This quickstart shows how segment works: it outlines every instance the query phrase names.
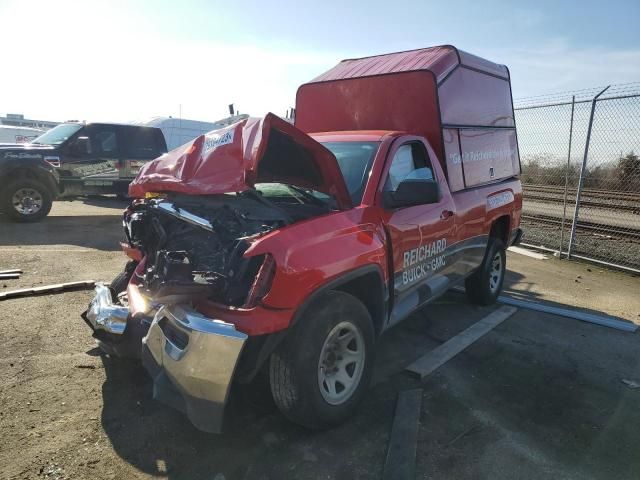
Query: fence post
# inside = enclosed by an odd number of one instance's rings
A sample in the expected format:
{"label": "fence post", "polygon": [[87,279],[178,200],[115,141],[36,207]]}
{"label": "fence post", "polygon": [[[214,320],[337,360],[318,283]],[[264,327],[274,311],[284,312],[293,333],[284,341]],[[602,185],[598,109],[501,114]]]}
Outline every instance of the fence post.
{"label": "fence post", "polygon": [[579,212],[581,196],[584,182],[584,176],[586,173],[586,165],[588,156],[588,152],[592,130],[595,109],[597,100],[610,86],[610,85],[605,88],[593,98],[591,108],[583,159],[580,174],[576,197],[576,202],[573,219],[567,255],[567,258],[570,259],[575,241],[575,235]]}
{"label": "fence post", "polygon": [[571,157],[572,139],[574,116],[575,99],[575,95],[572,96],[571,111],[570,123],[569,140],[568,147],[567,166],[565,174],[565,184],[563,200],[563,212],[561,224],[560,239],[560,243],[558,251],[558,258],[561,259],[562,258],[562,254],[564,235],[564,226],[566,218],[566,210],[568,190],[568,179],[570,167]]}

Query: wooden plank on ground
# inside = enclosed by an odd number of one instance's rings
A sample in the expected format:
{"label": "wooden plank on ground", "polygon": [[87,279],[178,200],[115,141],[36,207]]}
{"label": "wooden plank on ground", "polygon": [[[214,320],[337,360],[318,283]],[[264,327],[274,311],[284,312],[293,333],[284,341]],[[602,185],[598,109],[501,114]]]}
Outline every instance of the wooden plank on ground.
{"label": "wooden plank on ground", "polygon": [[421,389],[404,390],[399,393],[388,448],[383,474],[383,480],[407,480],[415,478],[415,463],[418,432],[423,393]]}
{"label": "wooden plank on ground", "polygon": [[527,309],[578,320],[633,333],[638,329],[638,325],[634,324],[633,322],[603,314],[597,314],[586,312],[571,306],[563,307],[557,307],[544,302],[521,300],[507,295],[498,297],[499,302],[507,305],[511,305],[515,307]]}
{"label": "wooden plank on ground", "polygon": [[13,279],[17,279],[22,275],[19,273],[0,273],[0,280]]}
{"label": "wooden plank on ground", "polygon": [[511,246],[506,250],[516,253],[533,258],[540,260],[544,260],[548,259],[548,256],[535,251],[515,246]]}
{"label": "wooden plank on ground", "polygon": [[518,308],[507,306],[503,306],[494,311],[470,327],[428,353],[414,362],[405,369],[418,375],[423,379],[486,334],[516,312]]}
{"label": "wooden plank on ground", "polygon": [[0,301],[12,298],[54,293],[72,290],[89,289],[95,287],[95,281],[91,280],[87,280],[85,281],[80,281],[57,284],[38,287],[7,291],[5,292],[0,292]]}

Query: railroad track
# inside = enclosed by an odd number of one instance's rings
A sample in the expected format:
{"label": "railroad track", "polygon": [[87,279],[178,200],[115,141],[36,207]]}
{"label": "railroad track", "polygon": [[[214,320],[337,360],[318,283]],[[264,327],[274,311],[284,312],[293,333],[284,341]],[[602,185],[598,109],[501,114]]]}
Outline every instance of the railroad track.
{"label": "railroad track", "polygon": [[[582,197],[599,198],[610,200],[617,200],[640,203],[640,193],[634,192],[628,192],[612,191],[597,189],[583,189],[582,193]],[[564,192],[564,186],[551,186],[545,185],[523,184],[523,189],[525,192],[548,193],[558,195],[563,198]],[[568,195],[568,199],[572,197],[575,198],[577,192],[576,188],[571,187],[567,189]]]}
{"label": "railroad track", "polygon": [[[585,200],[583,195],[580,203],[582,207],[589,207],[627,211],[640,215],[640,200],[635,204],[629,204],[611,203],[589,200]],[[563,203],[563,197],[553,197],[531,194],[524,192],[524,200],[534,200],[543,202],[558,203]],[[575,196],[569,196],[567,199],[567,205],[575,205]]]}
{"label": "railroad track", "polygon": [[[592,222],[579,221],[577,225],[577,230],[589,231],[614,237],[631,238],[640,240],[640,229],[618,227],[604,224]],[[545,215],[531,215],[523,214],[522,219],[540,223],[560,226],[562,224],[562,220],[556,217]],[[565,223],[565,227],[571,227],[571,220],[567,220]]]}

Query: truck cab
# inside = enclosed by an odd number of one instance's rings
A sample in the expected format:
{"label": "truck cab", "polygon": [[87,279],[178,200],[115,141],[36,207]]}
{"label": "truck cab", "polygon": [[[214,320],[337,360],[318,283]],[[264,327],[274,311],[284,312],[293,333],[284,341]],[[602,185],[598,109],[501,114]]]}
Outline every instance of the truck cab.
{"label": "truck cab", "polygon": [[44,133],[28,144],[0,146],[0,178],[2,182],[0,193],[0,208],[14,220],[27,222],[39,220],[47,215],[55,198],[69,198],[82,195],[103,194],[126,195],[128,185],[145,163],[167,152],[165,140],[160,129],[148,127],[107,123],[80,123],[70,122],[61,124]]}

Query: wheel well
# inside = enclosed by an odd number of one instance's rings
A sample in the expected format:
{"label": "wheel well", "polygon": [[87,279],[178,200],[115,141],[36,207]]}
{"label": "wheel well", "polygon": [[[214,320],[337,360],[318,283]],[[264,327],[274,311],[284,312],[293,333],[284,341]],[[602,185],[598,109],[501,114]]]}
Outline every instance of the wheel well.
{"label": "wheel well", "polygon": [[377,337],[382,331],[386,314],[387,298],[385,286],[379,268],[369,265],[330,282],[313,293],[298,310],[289,328],[275,333],[257,337],[251,337],[242,353],[241,362],[237,368],[237,379],[242,383],[248,383],[252,380],[281,341],[290,333],[291,329],[304,315],[307,310],[314,308],[314,304],[325,293],[329,291],[339,291],[351,294],[363,303],[369,312],[373,321],[374,330]]}
{"label": "wheel well", "polygon": [[25,178],[38,181],[44,185],[49,190],[54,198],[58,192],[56,183],[53,175],[47,172],[29,168],[15,168],[3,174],[0,180],[0,183],[5,184],[18,179]]}
{"label": "wheel well", "polygon": [[504,245],[508,246],[510,230],[510,220],[509,216],[505,215],[498,218],[493,222],[490,231],[490,237],[497,238],[503,241]]}
{"label": "wheel well", "polygon": [[384,322],[386,299],[384,291],[384,286],[379,272],[375,271],[371,271],[339,285],[332,290],[340,291],[351,294],[363,303],[369,312],[372,319],[376,336],[381,333]]}

